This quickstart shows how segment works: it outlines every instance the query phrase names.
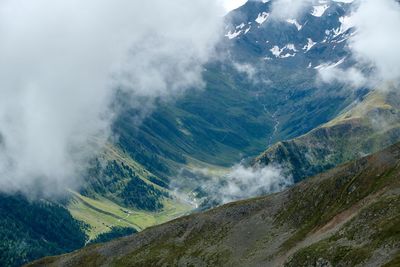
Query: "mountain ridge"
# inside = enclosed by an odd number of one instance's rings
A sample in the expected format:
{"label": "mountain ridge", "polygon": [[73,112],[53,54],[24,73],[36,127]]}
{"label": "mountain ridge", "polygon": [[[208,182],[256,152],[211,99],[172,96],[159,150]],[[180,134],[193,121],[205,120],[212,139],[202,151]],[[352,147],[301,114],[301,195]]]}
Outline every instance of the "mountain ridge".
{"label": "mountain ridge", "polygon": [[343,163],[377,151],[387,146],[400,141],[400,121],[398,101],[400,97],[396,90],[390,91],[374,91],[365,96],[363,100],[352,105],[340,115],[332,120],[314,129],[308,133],[291,140],[281,141],[272,146],[254,160],[254,164],[258,164],[262,166],[270,164],[277,164],[281,165],[291,173],[296,181],[306,178]]}
{"label": "mountain ridge", "polygon": [[205,266],[209,265],[226,266],[238,265],[257,266],[268,264],[275,266],[320,266],[334,266],[338,265],[351,266],[373,266],[387,264],[394,267],[400,252],[400,232],[398,231],[400,199],[400,144],[395,144],[387,149],[353,162],[342,165],[325,173],[306,180],[283,192],[263,197],[228,204],[207,212],[183,217],[162,225],[150,228],[136,235],[100,245],[88,247],[80,251],[61,256],[42,259],[27,266],[78,266],[82,264],[92,264],[98,266],[142,265],[157,266],[182,265]]}

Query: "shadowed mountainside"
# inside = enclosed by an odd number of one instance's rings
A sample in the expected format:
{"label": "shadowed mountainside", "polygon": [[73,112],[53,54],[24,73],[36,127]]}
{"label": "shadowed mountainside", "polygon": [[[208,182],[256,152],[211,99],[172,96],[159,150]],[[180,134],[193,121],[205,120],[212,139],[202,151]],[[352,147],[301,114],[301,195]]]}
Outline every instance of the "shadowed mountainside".
{"label": "shadowed mountainside", "polygon": [[87,237],[84,230],[87,226],[74,219],[68,211],[60,205],[43,200],[32,202],[25,197],[20,195],[12,195],[0,194],[0,266],[18,266],[38,258],[50,255],[69,252],[81,248],[85,243]]}

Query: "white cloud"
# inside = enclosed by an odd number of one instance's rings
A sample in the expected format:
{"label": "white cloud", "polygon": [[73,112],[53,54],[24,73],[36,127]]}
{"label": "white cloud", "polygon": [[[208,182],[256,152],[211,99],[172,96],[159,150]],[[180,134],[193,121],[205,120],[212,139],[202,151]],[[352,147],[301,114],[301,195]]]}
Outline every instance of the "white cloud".
{"label": "white cloud", "polygon": [[258,73],[257,69],[255,67],[248,63],[244,63],[232,62],[233,67],[240,73],[245,74],[249,80],[250,80],[256,83],[257,80],[258,82],[258,78],[256,76]]}
{"label": "white cloud", "polygon": [[[222,204],[230,202],[268,194],[281,191],[292,185],[294,183],[292,177],[287,175],[279,166],[267,166],[263,167],[257,166],[251,167],[247,167],[242,164],[237,164],[230,169],[225,175],[216,175],[206,169],[201,169],[196,171],[200,178],[200,186],[203,192],[206,192],[208,198],[220,204]],[[203,177],[209,177],[208,180]]]}
{"label": "white cloud", "polygon": [[247,0],[218,0],[223,6],[226,12],[228,12],[237,8],[241,6],[247,2]]}
{"label": "white cloud", "polygon": [[295,19],[302,15],[305,10],[310,7],[313,1],[314,0],[277,0],[272,3],[271,17],[275,19],[282,20],[291,19]]}
{"label": "white cloud", "polygon": [[348,68],[344,70],[336,66],[329,66],[325,68],[318,69],[319,77],[321,81],[327,83],[338,82],[343,83],[356,89],[368,85],[368,80],[361,71],[354,67]]}
{"label": "white cloud", "polygon": [[[350,24],[355,27],[355,33],[350,38],[348,42],[352,55],[357,62],[356,66],[348,68],[340,68],[336,66],[319,70],[320,78],[325,82],[338,81],[356,87],[364,86],[375,87],[386,81],[398,83],[400,80],[400,53],[396,52],[400,44],[400,36],[399,32],[400,18],[400,3],[394,0],[383,0],[379,1],[371,0],[360,0],[354,2],[354,10],[348,19]],[[360,70],[367,70],[368,76]]]}
{"label": "white cloud", "polygon": [[290,177],[285,177],[282,170],[278,167],[270,166],[262,167],[245,167],[240,164],[233,167],[231,171],[223,178],[223,184],[220,188],[218,194],[215,194],[221,199],[222,203],[225,203],[241,199],[245,199],[262,195],[281,191],[294,183]]}
{"label": "white cloud", "polygon": [[373,64],[376,68],[376,74],[380,80],[400,80],[400,54],[398,50],[400,46],[400,33],[399,29],[400,21],[400,4],[394,0],[361,0],[357,9],[351,18],[358,32],[350,40],[351,49],[356,58],[363,64]]}
{"label": "white cloud", "polygon": [[262,84],[267,85],[271,84],[271,81],[266,78],[260,71],[260,67],[262,70],[263,66],[256,66],[249,63],[241,63],[233,61],[232,60],[232,65],[237,72],[241,74],[244,74],[247,80],[255,85],[259,85]]}
{"label": "white cloud", "polygon": [[1,145],[0,150],[0,188],[4,191],[22,190],[29,193],[35,185],[50,194],[61,191],[67,186],[75,186],[79,172],[96,149],[95,143],[102,143],[108,138],[109,128],[114,111],[109,108],[116,88],[126,91],[135,99],[147,99],[147,102],[132,102],[138,108],[145,104],[151,105],[154,99],[171,97],[190,87],[202,87],[202,65],[210,59],[214,47],[220,36],[221,8],[214,0],[173,0],[169,1],[159,0],[150,1],[134,0],[71,0],[67,1],[57,0],[5,0],[0,2],[0,116]]}

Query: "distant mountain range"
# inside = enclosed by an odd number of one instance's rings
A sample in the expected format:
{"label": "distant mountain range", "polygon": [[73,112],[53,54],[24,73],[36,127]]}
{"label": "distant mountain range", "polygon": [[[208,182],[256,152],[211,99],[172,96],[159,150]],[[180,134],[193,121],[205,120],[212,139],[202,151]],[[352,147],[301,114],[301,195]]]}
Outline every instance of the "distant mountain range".
{"label": "distant mountain range", "polygon": [[280,7],[284,10],[274,10],[274,1],[249,1],[242,7],[230,13],[227,17],[228,25],[226,29],[226,36],[232,44],[232,53],[234,58],[243,61],[253,60],[264,61],[266,65],[282,65],[288,68],[305,68],[318,69],[322,64],[333,63],[349,64],[352,62],[340,61],[348,58],[349,54],[346,48],[349,37],[355,32],[350,19],[351,3],[327,0],[320,0],[294,14],[284,14],[285,10],[291,7]]}

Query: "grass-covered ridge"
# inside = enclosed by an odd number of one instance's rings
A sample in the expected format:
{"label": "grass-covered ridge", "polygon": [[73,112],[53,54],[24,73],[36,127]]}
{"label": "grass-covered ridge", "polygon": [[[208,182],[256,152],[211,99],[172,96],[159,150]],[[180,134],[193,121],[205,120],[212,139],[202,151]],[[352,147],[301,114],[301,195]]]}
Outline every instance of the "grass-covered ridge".
{"label": "grass-covered ridge", "polygon": [[115,146],[109,144],[106,148],[101,156],[95,161],[96,163],[92,169],[90,169],[87,176],[86,183],[80,192],[71,192],[72,196],[67,206],[68,209],[75,218],[89,225],[87,230],[90,240],[94,239],[100,234],[106,233],[110,231],[115,227],[126,227],[133,228],[140,231],[150,226],[162,223],[180,216],[192,210],[192,206],[174,197],[165,181],[153,174]]}
{"label": "grass-covered ridge", "polygon": [[378,91],[374,91],[365,96],[362,100],[351,105],[337,117],[306,134],[291,140],[279,142],[268,149],[256,159],[255,163],[262,164],[277,163],[287,168],[293,175],[296,181],[298,181],[326,170],[348,161],[353,160],[378,151],[390,145],[400,141],[400,107],[399,103],[400,95],[395,92],[383,93]]}
{"label": "grass-covered ridge", "polygon": [[344,165],[309,179],[283,192],[260,198],[231,203],[203,213],[187,216],[159,226],[153,227],[135,235],[98,246],[90,246],[82,250],[71,254],[53,258],[47,258],[30,265],[60,266],[78,266],[76,263],[115,266],[177,266],[181,265],[198,266],[210,265],[225,266],[371,266],[395,266],[400,249],[399,207],[400,195],[400,144],[372,155]]}
{"label": "grass-covered ridge", "polygon": [[74,198],[69,202],[68,209],[73,217],[80,221],[84,222],[89,226],[87,230],[90,240],[94,239],[99,235],[111,231],[113,227],[126,227],[133,228],[139,231],[155,225],[163,223],[186,214],[193,208],[189,205],[168,199],[164,200],[162,210],[155,212],[146,211],[124,207],[117,204],[105,198],[98,196],[94,199],[74,193]]}

